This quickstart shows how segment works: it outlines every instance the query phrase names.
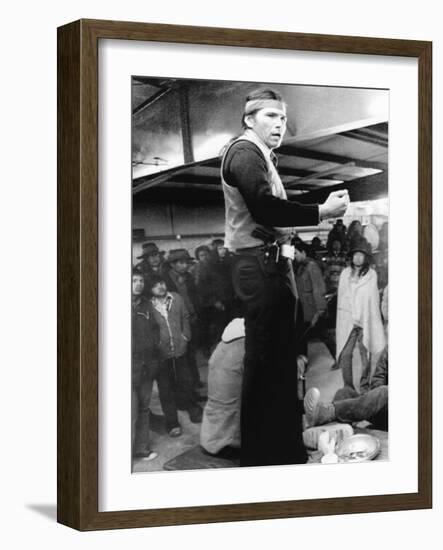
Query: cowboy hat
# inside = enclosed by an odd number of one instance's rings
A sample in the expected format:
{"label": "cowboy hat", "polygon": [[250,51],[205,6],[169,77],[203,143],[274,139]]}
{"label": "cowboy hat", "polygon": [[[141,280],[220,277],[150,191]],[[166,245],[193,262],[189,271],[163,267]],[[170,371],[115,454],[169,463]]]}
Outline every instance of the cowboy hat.
{"label": "cowboy hat", "polygon": [[174,249],[170,250],[166,260],[170,263],[172,263],[181,260],[187,261],[191,261],[192,259],[187,250],[182,248],[183,249]]}
{"label": "cowboy hat", "polygon": [[151,242],[147,242],[142,245],[142,253],[141,255],[137,257],[137,259],[141,259],[152,255],[160,254],[160,251],[155,243]]}

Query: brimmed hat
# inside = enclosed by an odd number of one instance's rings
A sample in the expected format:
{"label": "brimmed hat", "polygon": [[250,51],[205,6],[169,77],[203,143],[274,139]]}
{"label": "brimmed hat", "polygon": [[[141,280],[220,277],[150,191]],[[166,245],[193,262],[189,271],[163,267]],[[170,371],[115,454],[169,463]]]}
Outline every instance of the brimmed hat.
{"label": "brimmed hat", "polygon": [[355,252],[361,252],[365,254],[370,257],[372,256],[372,248],[369,242],[364,238],[362,238],[355,240],[351,245],[350,252],[348,253],[352,256]]}
{"label": "brimmed hat", "polygon": [[176,249],[170,250],[166,260],[170,263],[172,263],[180,260],[189,261],[189,263],[192,259],[187,250],[182,248],[183,249]]}
{"label": "brimmed hat", "polygon": [[142,246],[142,253],[141,255],[137,257],[137,259],[141,259],[152,255],[160,254],[160,251],[155,243],[151,242],[147,242],[149,243],[144,243]]}

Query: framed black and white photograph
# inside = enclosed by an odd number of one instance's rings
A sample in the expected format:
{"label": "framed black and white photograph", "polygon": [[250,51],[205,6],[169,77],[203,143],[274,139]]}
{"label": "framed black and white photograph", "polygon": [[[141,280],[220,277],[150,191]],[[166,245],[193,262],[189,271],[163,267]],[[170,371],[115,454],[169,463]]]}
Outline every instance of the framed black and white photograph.
{"label": "framed black and white photograph", "polygon": [[82,530],[422,508],[431,506],[431,220],[430,43],[82,20],[59,28],[59,521]]}
{"label": "framed black and white photograph", "polygon": [[[132,80],[133,300],[133,471],[181,470],[242,465],[240,417],[249,413],[241,408],[245,335],[246,305],[263,318],[252,320],[252,355],[257,345],[261,361],[269,362],[269,368],[264,365],[265,390],[252,414],[262,433],[244,461],[253,466],[307,462],[306,446],[311,461],[339,460],[335,453],[327,459],[317,438],[328,429],[337,444],[351,436],[348,446],[362,444],[355,457],[388,460],[388,386],[387,382],[389,206],[388,167],[389,90],[377,89],[199,80],[134,76]],[[268,279],[290,260],[298,297],[287,313],[294,324],[285,337],[294,347],[288,373],[276,366],[285,344],[272,349],[272,330],[281,335],[290,323],[277,295],[268,299],[243,294],[241,284],[253,293],[244,274],[239,282],[238,263],[245,262],[250,270],[258,260]],[[277,181],[283,184],[286,198],[272,195],[272,180],[255,191],[254,170],[266,161],[258,155],[276,150]],[[322,220],[313,204],[324,204],[331,192],[346,190],[350,202]],[[245,199],[230,195],[237,177],[245,179]],[[259,121],[256,130],[252,129],[257,106],[273,123]],[[249,218],[235,211],[235,200],[255,213]],[[357,270],[352,255],[360,253],[362,278],[352,279]],[[356,360],[351,360],[354,345],[360,340],[360,331],[365,340]],[[299,403],[299,432],[297,437],[297,410],[284,402]],[[287,200],[301,205],[286,215]],[[224,180],[221,170],[223,158],[231,185]],[[359,330],[352,322],[353,309],[360,321]],[[273,404],[271,386],[275,377],[277,385]],[[270,229],[291,222],[290,229]],[[354,457],[344,454],[341,460],[351,462]],[[352,424],[363,423],[355,434]],[[251,429],[245,420],[245,435]]]}

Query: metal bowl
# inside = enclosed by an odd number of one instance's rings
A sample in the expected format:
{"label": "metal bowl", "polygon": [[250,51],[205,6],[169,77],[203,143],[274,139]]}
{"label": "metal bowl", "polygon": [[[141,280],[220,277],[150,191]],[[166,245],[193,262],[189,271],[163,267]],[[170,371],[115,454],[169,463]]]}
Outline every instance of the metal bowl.
{"label": "metal bowl", "polygon": [[381,448],[379,439],[371,435],[365,434],[357,434],[347,438],[341,442],[337,448],[336,453],[338,456],[340,462],[352,463],[368,461],[374,459],[379,453]]}

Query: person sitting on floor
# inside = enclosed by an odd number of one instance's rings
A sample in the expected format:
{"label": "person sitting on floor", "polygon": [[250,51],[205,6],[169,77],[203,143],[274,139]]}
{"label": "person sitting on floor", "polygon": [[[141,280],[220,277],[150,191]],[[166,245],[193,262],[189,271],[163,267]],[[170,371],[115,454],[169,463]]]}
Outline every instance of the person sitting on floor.
{"label": "person sitting on floor", "polygon": [[[245,339],[245,326],[243,318],[234,318],[226,327],[219,343],[209,359],[208,380],[208,400],[204,409],[200,437],[200,443],[206,453],[225,458],[236,458],[239,454],[241,440],[240,435],[240,417],[242,384],[244,367]],[[297,362],[299,385],[303,386],[304,377],[307,360],[304,356],[299,356]],[[303,387],[294,389],[294,399],[298,391],[298,397],[302,402],[304,394]]]}
{"label": "person sitting on floor", "polygon": [[210,454],[227,455],[234,455],[240,446],[240,421],[241,389],[243,373],[244,346],[245,334],[244,319],[236,318],[229,323],[222,334],[222,338],[210,358],[208,366],[208,400],[204,409],[200,437],[201,446]]}
{"label": "person sitting on floor", "polygon": [[379,358],[369,387],[360,394],[348,385],[337,391],[332,402],[328,403],[322,402],[320,391],[315,387],[308,390],[304,400],[305,416],[307,427],[322,425],[336,421],[346,423],[358,422],[364,420],[369,421],[375,429],[388,430],[388,350],[387,345]]}

